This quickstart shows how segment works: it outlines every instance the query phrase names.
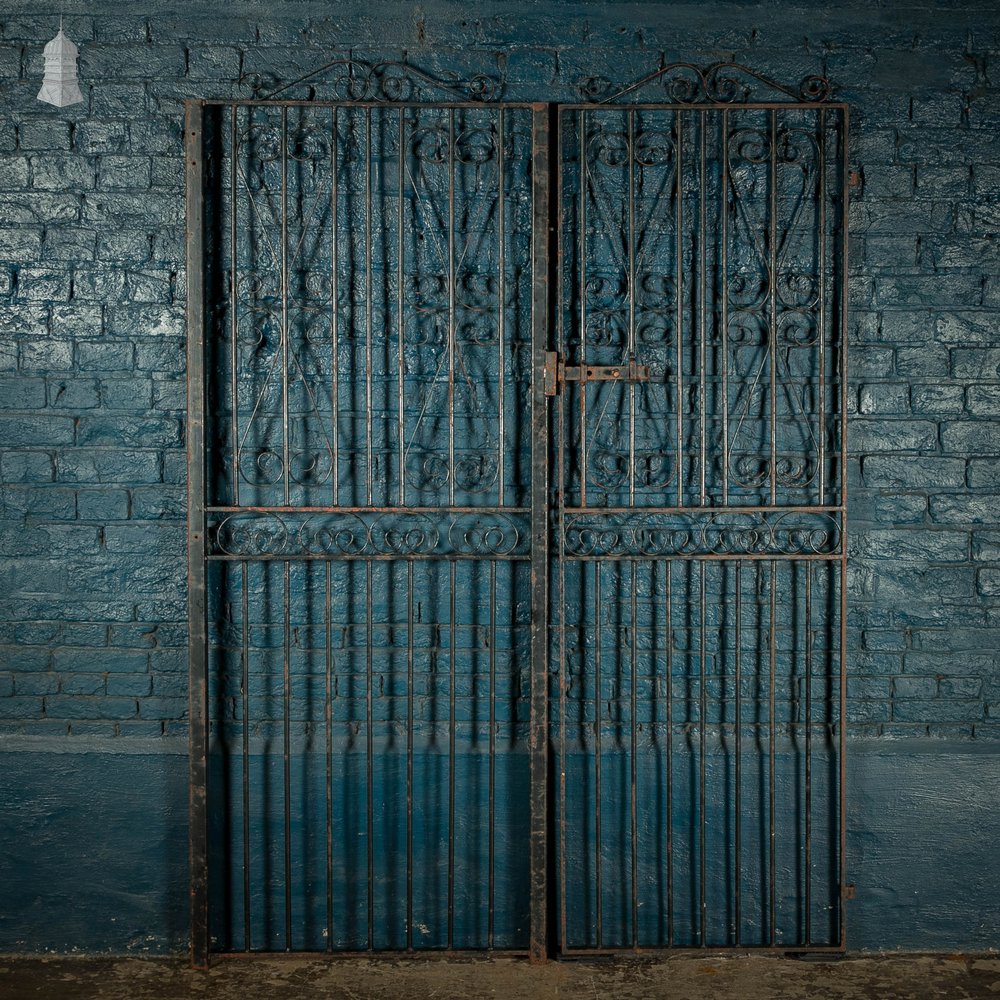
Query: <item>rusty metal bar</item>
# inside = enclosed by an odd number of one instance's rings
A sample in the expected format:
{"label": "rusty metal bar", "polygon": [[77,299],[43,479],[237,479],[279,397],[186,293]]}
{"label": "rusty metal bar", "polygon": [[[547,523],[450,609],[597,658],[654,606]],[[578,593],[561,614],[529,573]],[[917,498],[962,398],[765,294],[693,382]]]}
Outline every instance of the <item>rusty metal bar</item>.
{"label": "rusty metal bar", "polygon": [[291,742],[290,738],[291,718],[291,672],[290,653],[291,639],[290,616],[290,561],[283,560],[282,608],[283,620],[282,643],[282,686],[283,724],[282,733],[283,799],[284,919],[286,951],[292,951],[292,861],[291,838]]}
{"label": "rusty metal bar", "polygon": [[[636,304],[635,243],[635,112],[630,109],[627,113],[628,186],[627,229],[626,233],[628,266],[627,284],[628,290],[628,333],[627,356],[630,366],[635,365],[636,343],[636,328],[635,324]],[[629,428],[628,475],[629,505],[635,505],[636,438],[635,387],[634,382],[629,384]]]}
{"label": "rusty metal bar", "polygon": [[768,933],[770,946],[775,946],[777,937],[776,918],[776,791],[775,786],[776,764],[776,723],[775,719],[776,699],[776,617],[777,600],[776,587],[777,565],[775,560],[770,560],[768,640],[769,671],[768,676],[768,867]]}
{"label": "rusty metal bar", "polygon": [[839,840],[838,861],[840,884],[839,888],[840,948],[845,949],[847,944],[846,915],[847,890],[846,861],[846,803],[847,785],[846,762],[847,644],[847,563],[848,541],[847,492],[848,482],[847,463],[848,330],[847,319],[849,262],[848,218],[850,191],[849,149],[849,110],[844,107],[841,137],[841,161],[842,179],[840,215],[841,235],[840,261],[841,265],[839,310],[841,323],[840,336],[840,453],[839,457],[840,477],[840,499],[842,507],[842,553],[839,576],[840,599],[839,606],[840,618],[838,747],[839,751]]}
{"label": "rusty metal bar", "polygon": [[[679,111],[703,110],[710,112],[721,112],[737,108],[741,111],[802,110],[816,110],[821,107],[830,110],[844,111],[850,106],[845,103],[825,100],[821,103],[795,103],[788,101],[751,101],[743,102],[706,100],[696,102],[657,102],[643,101],[629,102],[627,106],[637,111]],[[615,110],[623,105],[608,102],[575,102],[558,105],[562,111],[604,111]]]}
{"label": "rusty metal bar", "polygon": [[[451,506],[447,507],[435,506],[386,506],[245,506],[241,507],[210,505],[205,507],[206,513],[301,513],[305,514],[330,513],[355,514],[359,513],[390,514],[464,513],[523,514],[530,513],[531,507]],[[798,508],[804,511],[822,510],[820,508]],[[796,508],[774,508],[778,510],[796,510]],[[756,510],[765,508],[747,508],[747,510]],[[838,512],[840,507],[829,509]],[[613,508],[601,508],[601,510],[613,510]]]}
{"label": "rusty metal bar", "polygon": [[666,904],[668,936],[668,946],[673,947],[674,941],[674,880],[673,857],[673,653],[673,621],[672,562],[668,560],[664,563],[666,567],[665,615],[666,675],[666,844],[667,896]]}
{"label": "rusty metal bar", "polygon": [[367,895],[367,939],[369,952],[374,950],[374,808],[373,765],[374,761],[373,716],[373,691],[374,683],[373,660],[373,564],[371,559],[365,561],[366,627],[366,715],[365,719],[366,737],[366,829]]}
{"label": "rusty metal bar", "polygon": [[812,689],[813,658],[812,615],[812,566],[808,563],[804,568],[806,573],[805,588],[805,656],[804,669],[805,673],[804,714],[805,732],[804,845],[804,921],[803,945],[811,943],[812,875]]}
{"label": "rusty metal bar", "polygon": [[373,356],[373,280],[372,249],[374,241],[372,203],[373,178],[372,161],[373,154],[372,141],[372,109],[367,107],[365,117],[365,225],[364,232],[365,248],[364,252],[365,262],[365,385],[366,487],[367,503],[370,507],[373,503],[373,386],[372,374]]}
{"label": "rusty metal bar", "polygon": [[232,466],[232,502],[239,507],[239,452],[238,359],[238,247],[237,243],[238,221],[237,196],[237,158],[238,150],[237,127],[237,109],[233,105],[230,116],[230,233],[230,282],[229,293],[231,354],[230,359],[231,430]]}
{"label": "rusty metal bar", "polygon": [[449,726],[448,749],[448,837],[447,860],[447,945],[449,949],[454,948],[455,881],[456,789],[456,680],[457,634],[456,611],[456,563],[453,559],[449,564]]}
{"label": "rusty metal bar", "polygon": [[729,506],[729,370],[728,307],[729,289],[728,285],[729,189],[728,110],[723,110],[721,117],[721,127],[722,137],[720,157],[721,161],[721,227],[720,300],[719,304],[722,372],[722,400],[721,404],[722,432],[722,486],[723,506]]}
{"label": "rusty metal bar", "polygon": [[187,511],[189,711],[189,814],[190,958],[193,967],[207,968],[209,961],[207,760],[208,744],[208,717],[207,694],[208,651],[206,583],[205,487],[206,483],[205,414],[205,272],[203,103],[189,100],[185,105],[186,245],[187,301],[187,460],[188,486]]}
{"label": "rusty metal bar", "polygon": [[601,587],[601,561],[594,561],[595,597],[595,706],[595,864],[596,912],[596,942],[598,947],[602,947],[603,925],[602,818],[602,720],[603,713],[602,692],[602,640],[601,617],[602,602]]}
{"label": "rusty metal bar", "polygon": [[[588,220],[587,205],[589,174],[586,144],[587,111],[579,112],[579,142],[580,202],[579,206],[580,230],[578,235],[580,250],[578,286],[579,290],[580,328],[579,366],[581,371],[587,369],[587,231]],[[581,384],[579,394],[579,441],[580,456],[579,461],[580,505],[585,507],[587,503],[587,484],[588,466],[587,443],[587,399],[586,384]]]}
{"label": "rusty metal bar", "polygon": [[[843,556],[838,552],[815,554],[781,554],[765,553],[740,553],[739,558],[749,562],[775,562],[779,563],[820,562],[839,563]],[[642,554],[642,558],[650,561],[707,562],[726,562],[734,557],[732,553],[706,553],[700,552],[686,553],[669,552],[661,554]],[[583,562],[612,558],[606,554],[573,554],[565,556],[568,561]],[[621,556],[623,560],[632,556]]]}
{"label": "rusty metal bar", "polygon": [[448,136],[448,208],[447,212],[448,294],[448,436],[449,504],[455,506],[456,469],[455,458],[456,449],[455,430],[455,370],[456,348],[456,287],[455,208],[456,196],[455,173],[455,112],[453,108],[449,113]]}
{"label": "rusty metal bar", "polygon": [[249,952],[251,948],[251,885],[250,862],[250,796],[249,763],[249,611],[248,561],[241,562],[241,707],[242,729],[242,818],[243,858],[243,914],[244,950]]}
{"label": "rusty metal bar", "polygon": [[[291,107],[331,107],[355,109],[374,109],[399,108],[417,110],[432,107],[436,109],[477,110],[501,105],[507,109],[533,110],[538,102],[506,101],[491,103],[480,101],[437,101],[431,102],[420,100],[398,101],[382,100],[290,99],[283,98],[279,101],[269,98],[233,100],[229,99],[207,99],[201,102],[203,106],[272,107],[281,104]],[[843,102],[827,101],[820,103],[795,104],[788,101],[750,101],[736,105],[732,102],[711,101],[700,101],[696,108],[711,111],[723,111],[737,106],[740,110],[765,111],[773,109],[804,108],[814,110],[820,107],[830,110],[844,111],[850,106]],[[628,105],[636,110],[667,111],[691,110],[691,103],[637,101]],[[593,102],[572,102],[557,105],[563,111],[608,111],[620,106],[609,103]]]}
{"label": "rusty metal bar", "polygon": [[700,561],[699,568],[699,717],[698,733],[699,747],[698,804],[699,870],[699,943],[702,948],[707,947],[706,846],[707,817],[706,812],[706,737],[708,700],[707,696],[706,649],[707,638],[706,561]]}
{"label": "rusty metal bar", "polygon": [[740,948],[742,936],[742,742],[742,601],[742,562],[737,560],[735,570],[735,662],[734,666],[735,678],[735,772],[734,841],[734,901],[735,925],[734,944]]}
{"label": "rusty metal bar", "polygon": [[414,749],[414,565],[412,560],[407,560],[407,693],[406,746],[407,750],[406,767],[406,951],[413,951],[413,826]]}
{"label": "rusty metal bar", "polygon": [[405,429],[404,396],[405,365],[404,348],[405,317],[404,312],[404,185],[405,170],[404,140],[404,110],[398,109],[398,145],[397,168],[398,173],[397,196],[397,299],[397,425],[398,505],[404,507],[406,502],[405,493]]}
{"label": "rusty metal bar", "polygon": [[819,161],[818,189],[817,194],[819,217],[819,236],[818,269],[819,273],[818,326],[819,361],[817,406],[818,416],[818,494],[817,499],[820,504],[826,503],[826,411],[827,407],[826,370],[827,311],[826,304],[826,224],[826,117],[824,109],[818,113],[819,127],[818,157]]}
{"label": "rusty metal bar", "polygon": [[[556,494],[563,501],[557,503],[556,519],[558,540],[556,549],[558,592],[557,632],[558,638],[558,740],[558,775],[559,813],[557,847],[558,853],[558,910],[560,946],[568,940],[568,924],[566,848],[566,765],[567,695],[569,687],[566,647],[565,552],[565,529],[564,494],[568,487],[566,461],[568,403],[564,395],[556,404],[555,470]],[[567,347],[563,317],[564,288],[564,241],[563,205],[557,200],[552,210],[557,220],[554,233],[556,249],[555,258],[557,262],[555,326],[554,334],[558,351],[565,352]],[[551,385],[548,360],[542,382],[548,395]],[[558,134],[558,143],[562,142],[562,119],[557,111],[555,123]],[[553,357],[550,351],[545,357]]]}
{"label": "rusty metal bar", "polygon": [[707,443],[706,422],[707,418],[706,327],[707,241],[707,195],[706,172],[707,147],[706,138],[706,113],[703,109],[699,115],[699,187],[698,286],[699,398],[700,415],[699,420],[699,455],[699,503],[706,505],[706,451]]}
{"label": "rusty metal bar", "polygon": [[768,354],[769,376],[770,458],[769,474],[770,504],[776,504],[777,472],[777,399],[777,253],[778,235],[777,214],[778,210],[777,185],[777,112],[772,110],[769,115],[770,123],[769,167],[769,202],[768,241],[769,262],[768,269],[768,312],[769,324]]}
{"label": "rusty metal bar", "polygon": [[331,172],[331,383],[332,461],[332,504],[339,505],[339,448],[340,428],[339,413],[340,403],[339,380],[339,268],[338,263],[339,235],[338,231],[339,187],[338,183],[339,169],[338,145],[339,129],[338,108],[332,108]]}
{"label": "rusty metal bar", "polygon": [[596,381],[615,381],[632,383],[651,380],[649,366],[630,361],[620,365],[590,365],[570,366],[560,363],[558,352],[550,352],[546,367],[554,372],[551,378],[557,386],[560,381],[578,381],[584,383]]}
{"label": "rusty metal bar", "polygon": [[532,228],[531,251],[532,279],[531,321],[532,331],[531,436],[531,683],[529,728],[530,808],[529,863],[530,875],[530,961],[543,962],[548,958],[548,773],[548,589],[549,583],[548,438],[549,416],[542,375],[549,343],[550,226],[553,208],[558,205],[558,185],[553,198],[550,194],[551,166],[559,163],[558,148],[552,149],[558,129],[552,130],[549,107],[541,103],[532,107]]}
{"label": "rusty metal bar", "polygon": [[282,107],[280,116],[281,124],[281,203],[280,270],[282,385],[282,468],[283,501],[287,506],[290,502],[290,470],[291,464],[289,410],[289,337],[288,306],[289,289],[288,282],[288,152],[287,107]]}
{"label": "rusty metal bar", "polygon": [[326,935],[327,951],[332,951],[334,938],[333,845],[333,713],[332,708],[334,692],[332,617],[332,562],[327,562],[325,566],[324,594],[325,652],[325,702],[324,706],[326,743],[325,750],[326,873],[326,910],[327,918]]}
{"label": "rusty metal bar", "polygon": [[684,243],[683,178],[683,111],[676,111],[675,176],[675,226],[675,287],[676,309],[675,313],[676,387],[676,457],[677,503],[679,507],[684,505],[684,423],[683,354],[684,332],[684,278],[685,272],[683,256]]}
{"label": "rusty metal bar", "polygon": [[491,559],[490,564],[489,652],[489,695],[488,804],[488,883],[487,887],[488,903],[487,947],[490,951],[494,948],[495,927],[495,849],[496,749],[496,657],[497,623],[496,607],[497,595],[497,562]]}
{"label": "rusty metal bar", "polygon": [[506,458],[507,445],[506,438],[505,374],[506,334],[506,229],[505,223],[506,207],[505,191],[506,185],[505,160],[505,121],[504,108],[498,110],[498,141],[497,146],[498,168],[498,196],[497,201],[498,223],[498,434],[497,442],[498,458],[498,506],[503,507],[505,502]]}
{"label": "rusty metal bar", "polygon": [[[723,508],[716,506],[701,507],[697,506],[644,506],[638,507],[607,506],[583,508],[575,507],[565,507],[567,515],[592,514],[608,515],[637,512],[644,515],[669,514],[691,515],[700,513],[753,514],[827,513],[838,514],[842,511],[838,506],[821,507],[817,506],[727,506]],[[255,508],[244,508],[244,510],[252,510]],[[269,508],[276,511],[280,508]],[[217,508],[209,508],[210,512]]]}
{"label": "rusty metal bar", "polygon": [[638,841],[637,802],[638,788],[637,777],[638,731],[637,719],[638,703],[637,693],[638,679],[638,619],[637,596],[637,560],[630,560],[630,567],[630,704],[629,801],[630,847],[631,938],[633,947],[637,947],[639,942],[638,925]]}

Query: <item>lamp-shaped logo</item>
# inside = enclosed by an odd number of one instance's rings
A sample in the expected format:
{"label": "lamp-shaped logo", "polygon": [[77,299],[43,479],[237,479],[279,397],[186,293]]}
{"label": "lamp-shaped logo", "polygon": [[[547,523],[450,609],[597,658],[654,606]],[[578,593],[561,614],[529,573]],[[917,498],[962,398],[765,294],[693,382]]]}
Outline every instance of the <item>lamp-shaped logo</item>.
{"label": "lamp-shaped logo", "polygon": [[60,25],[59,33],[44,47],[45,71],[42,86],[37,96],[39,100],[59,107],[81,103],[84,99],[78,83],[76,67],[78,48],[64,33]]}

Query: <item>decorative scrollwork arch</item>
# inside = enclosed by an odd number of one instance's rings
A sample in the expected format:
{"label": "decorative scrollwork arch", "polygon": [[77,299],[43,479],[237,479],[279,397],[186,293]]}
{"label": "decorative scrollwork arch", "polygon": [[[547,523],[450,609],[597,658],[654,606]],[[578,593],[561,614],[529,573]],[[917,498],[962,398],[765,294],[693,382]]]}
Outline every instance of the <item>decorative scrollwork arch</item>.
{"label": "decorative scrollwork arch", "polygon": [[786,101],[801,104],[819,104],[831,100],[832,86],[827,78],[817,74],[807,76],[795,87],[786,86],[744,65],[733,62],[718,62],[705,67],[686,62],[675,62],[664,66],[619,89],[604,77],[581,77],[576,84],[577,94],[585,101],[603,104],[620,102],[627,98],[642,99],[640,93],[649,89],[656,93],[656,99],[682,105],[751,103],[755,101]]}
{"label": "decorative scrollwork arch", "polygon": [[271,100],[283,95],[285,100],[291,99],[289,91],[304,85],[307,100],[322,100],[396,103],[446,97],[459,101],[486,103],[501,100],[504,84],[503,78],[480,72],[464,79],[457,74],[440,77],[424,71],[404,60],[388,60],[372,63],[353,58],[339,58],[324,64],[294,80],[284,83],[275,77],[263,74],[245,74],[241,82],[249,86],[255,100]]}

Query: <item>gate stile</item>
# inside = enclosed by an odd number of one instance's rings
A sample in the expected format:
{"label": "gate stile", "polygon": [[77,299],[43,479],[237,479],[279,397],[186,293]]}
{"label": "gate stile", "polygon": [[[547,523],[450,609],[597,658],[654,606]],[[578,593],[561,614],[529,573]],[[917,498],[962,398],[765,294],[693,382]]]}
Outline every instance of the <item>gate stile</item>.
{"label": "gate stile", "polygon": [[[816,77],[791,92],[737,65],[666,67],[613,95],[602,80],[582,84],[583,103],[557,106],[496,101],[496,80],[438,81],[408,65],[340,60],[264,99],[187,104],[192,960],[205,966],[211,954],[491,950],[545,956],[654,948],[728,947],[818,951],[845,947],[844,814],[847,111]],[[317,100],[312,77],[326,78],[334,99]]]}

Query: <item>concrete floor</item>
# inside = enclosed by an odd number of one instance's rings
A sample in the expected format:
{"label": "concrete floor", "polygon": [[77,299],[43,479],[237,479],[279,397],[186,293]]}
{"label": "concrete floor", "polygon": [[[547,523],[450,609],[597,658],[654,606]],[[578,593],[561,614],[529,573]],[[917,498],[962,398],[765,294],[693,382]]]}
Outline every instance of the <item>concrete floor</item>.
{"label": "concrete floor", "polygon": [[190,997],[217,1000],[280,1000],[284,998],[338,1000],[479,1000],[486,997],[507,1000],[643,1000],[661,998],[684,1000],[791,1000],[795,998],[830,998],[834,1000],[900,1000],[1000,998],[1000,957],[932,956],[851,957],[834,962],[803,961],[771,957],[678,956],[665,961],[635,960],[599,963],[565,962],[534,968],[523,961],[506,959],[454,961],[336,960],[329,963],[297,959],[279,959],[218,962],[206,975],[190,971],[182,961],[147,959],[0,958],[0,1000],[98,1000],[185,1000]]}

